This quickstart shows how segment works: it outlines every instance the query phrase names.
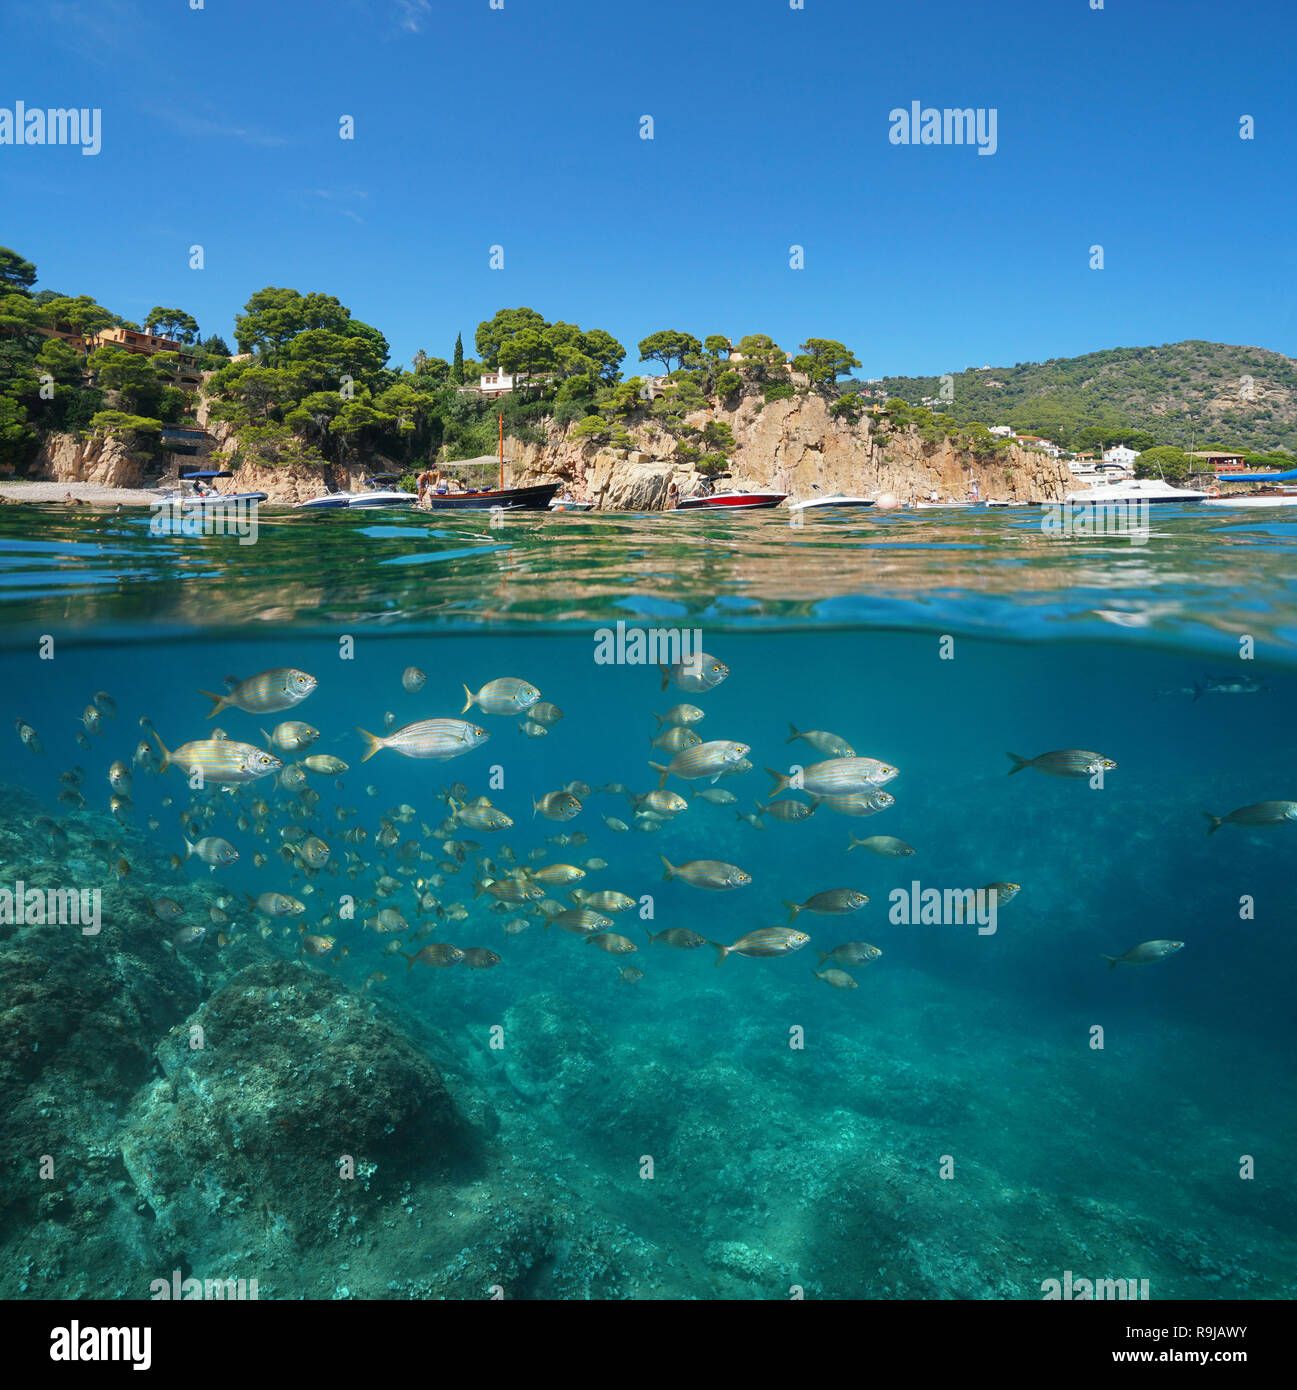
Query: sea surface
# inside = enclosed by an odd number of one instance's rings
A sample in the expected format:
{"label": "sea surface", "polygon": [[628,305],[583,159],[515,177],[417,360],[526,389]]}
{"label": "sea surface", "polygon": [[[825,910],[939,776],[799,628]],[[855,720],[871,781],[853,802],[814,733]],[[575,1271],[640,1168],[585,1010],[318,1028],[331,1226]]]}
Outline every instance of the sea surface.
{"label": "sea surface", "polygon": [[[0,1296],[148,1298],[184,1281],[241,1281],[261,1298],[1042,1299],[1052,1280],[1130,1280],[1150,1298],[1291,1298],[1297,1291],[1297,1207],[1291,1184],[1297,823],[1211,826],[1237,807],[1297,797],[1297,523],[1253,513],[1154,507],[1148,537],[1048,537],[1030,509],[824,518],[599,515],[427,517],[260,512],[257,538],[152,533],[148,512],[0,507],[0,888],[99,890],[100,927],[0,922]],[[213,736],[255,744],[288,719],[319,729],[310,754],[341,758],[348,770],[198,789],[147,752]],[[826,731],[898,770],[876,815],[844,816],[795,787],[780,797],[813,809],[795,822],[764,810],[776,781],[826,757],[794,732]],[[568,909],[570,889],[627,895],[609,926],[638,949],[617,955],[485,890],[530,867],[604,861],[542,900]],[[633,800],[660,788],[659,716],[684,703],[702,709],[701,738],[745,743],[751,768],[711,781],[665,777],[687,808],[638,820]],[[827,889],[867,893],[858,912],[795,915],[808,944],[766,959],[650,941],[670,927],[728,946]],[[730,674],[701,693],[668,685],[658,664],[602,661],[619,639],[650,632],[698,645]],[[447,762],[366,752],[365,737],[432,717],[470,720],[490,737]],[[289,666],[319,683],[294,709],[208,713],[228,680]],[[498,677],[521,677],[562,712],[542,731],[464,700]],[[1116,763],[1100,776],[1054,777],[1013,760],[1083,749]],[[664,874],[664,861],[736,864],[751,882],[716,892]],[[991,884],[1021,885],[979,925],[941,895]],[[432,968],[409,957],[434,942],[496,952],[499,964]],[[834,982],[816,976],[822,954],[851,941],[882,952]],[[503,830],[474,830],[451,815],[482,796],[514,822]],[[240,857],[213,872],[185,848],[203,835],[227,839]],[[570,821],[548,820],[535,803],[568,786],[582,805]],[[291,848],[303,831],[328,845],[327,864],[309,870]],[[1108,963],[1149,940],[1184,943],[1164,959]],[[300,915],[269,917],[251,901],[266,892],[294,896]],[[110,812],[113,761],[131,766],[130,803]],[[894,836],[914,853],[888,856],[851,840]],[[908,920],[922,890],[938,889],[936,920]],[[392,933],[362,925],[394,907],[406,926]]]}

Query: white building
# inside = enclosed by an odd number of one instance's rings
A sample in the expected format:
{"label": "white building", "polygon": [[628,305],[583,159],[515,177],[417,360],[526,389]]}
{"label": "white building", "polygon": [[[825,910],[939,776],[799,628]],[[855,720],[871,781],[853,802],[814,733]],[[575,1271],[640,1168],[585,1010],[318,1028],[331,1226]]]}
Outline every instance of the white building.
{"label": "white building", "polygon": [[989,428],[989,433],[995,436],[1003,438],[1009,438],[1014,437],[1014,432],[1012,427],[1007,425],[998,425]]}
{"label": "white building", "polygon": [[1126,467],[1133,465],[1138,456],[1138,452],[1124,445],[1117,445],[1105,451],[1102,456],[1105,463],[1114,463]]}

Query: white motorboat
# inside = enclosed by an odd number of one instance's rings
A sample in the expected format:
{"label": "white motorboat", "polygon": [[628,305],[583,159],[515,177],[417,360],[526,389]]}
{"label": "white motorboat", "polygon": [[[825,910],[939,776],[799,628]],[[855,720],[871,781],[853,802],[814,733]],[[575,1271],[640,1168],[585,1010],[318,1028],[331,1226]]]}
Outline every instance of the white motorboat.
{"label": "white motorboat", "polygon": [[1208,500],[1210,493],[1187,488],[1177,488],[1161,479],[1128,479],[1119,482],[1104,484],[1088,489],[1065,493],[1064,501],[1072,504],[1145,502],[1150,503],[1186,503]]}
{"label": "white motorboat", "polygon": [[363,480],[370,490],[348,495],[347,506],[351,508],[395,507],[412,506],[418,501],[417,493],[392,489],[382,485],[396,482],[398,474],[380,474]]}
{"label": "white motorboat", "polygon": [[344,491],[328,492],[318,497],[296,503],[294,508],[318,510],[345,508],[349,506],[354,495]]}
{"label": "white motorboat", "polygon": [[840,508],[867,508],[875,505],[875,499],[835,493],[836,494],[824,494],[788,503],[788,510],[803,512],[809,510],[816,510]]}
{"label": "white motorboat", "polygon": [[1297,490],[1280,489],[1257,493],[1219,496],[1206,498],[1203,505],[1231,508],[1265,508],[1297,506]]}
{"label": "white motorboat", "polygon": [[230,471],[203,470],[178,474],[179,487],[162,495],[160,501],[173,505],[215,507],[231,504],[261,503],[267,501],[268,495],[263,492],[223,493],[208,485],[216,479],[232,479],[233,475]]}

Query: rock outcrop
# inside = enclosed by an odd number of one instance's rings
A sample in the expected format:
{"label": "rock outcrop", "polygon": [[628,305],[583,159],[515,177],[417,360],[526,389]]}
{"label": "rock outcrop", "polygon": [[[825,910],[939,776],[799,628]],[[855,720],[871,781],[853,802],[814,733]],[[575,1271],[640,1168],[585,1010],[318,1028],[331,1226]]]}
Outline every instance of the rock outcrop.
{"label": "rock outcrop", "polygon": [[[785,491],[794,496],[811,496],[814,489],[868,496],[890,491],[903,500],[938,494],[941,499],[965,500],[974,479],[982,496],[1022,501],[1058,499],[1075,484],[1066,466],[1048,455],[1014,446],[990,459],[975,457],[945,438],[935,443],[924,440],[917,429],[888,430],[870,415],[855,422],[831,414],[828,401],[815,393],[769,403],[749,395],[734,407],[690,416],[689,423],[723,422],[731,428],[737,445],[729,468],[731,483]],[[594,448],[563,426],[551,425],[544,444],[513,444],[513,481],[561,478],[582,498],[602,509],[650,510],[662,507],[672,480],[684,494],[694,490],[700,478],[690,463],[676,459],[676,441],[650,421],[627,427],[638,447],[628,452]]]}
{"label": "rock outcrop", "polygon": [[112,436],[83,440],[70,433],[53,433],[44,437],[28,475],[33,478],[61,482],[90,482],[110,487],[137,488],[145,484],[146,470],[138,457],[132,455],[123,441]]}

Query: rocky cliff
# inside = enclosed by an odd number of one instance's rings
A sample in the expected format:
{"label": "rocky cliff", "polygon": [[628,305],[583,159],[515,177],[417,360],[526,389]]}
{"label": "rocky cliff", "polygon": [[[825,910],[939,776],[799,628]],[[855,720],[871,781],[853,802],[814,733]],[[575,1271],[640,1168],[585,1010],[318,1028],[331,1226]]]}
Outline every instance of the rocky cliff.
{"label": "rocky cliff", "polygon": [[[730,466],[730,483],[785,491],[795,497],[811,496],[814,490],[870,496],[891,492],[904,501],[937,493],[940,499],[965,500],[975,478],[982,496],[1022,501],[1057,499],[1077,485],[1064,465],[1041,453],[1013,447],[987,460],[957,449],[950,440],[926,441],[917,429],[893,430],[869,415],[856,422],[832,415],[823,397],[811,393],[766,404],[760,396],[747,396],[733,407],[689,416],[689,424],[728,423],[737,442]],[[655,510],[663,507],[672,480],[686,496],[702,481],[690,463],[676,457],[677,442],[650,416],[626,425],[635,445],[629,450],[602,448],[572,437],[571,426],[550,422],[543,443],[506,442],[508,483],[562,479],[578,497],[604,510]],[[59,481],[88,481],[122,488],[157,483],[159,468],[142,466],[116,438],[84,441],[58,433],[45,439],[31,475]],[[327,489],[359,490],[368,474],[397,467],[377,456],[355,466],[268,466],[244,463],[235,470],[235,489],[266,492],[271,502],[290,504],[316,496]],[[161,477],[174,482],[177,467],[225,467],[238,445],[230,425],[213,421],[203,459],[168,457]]]}
{"label": "rocky cliff", "polygon": [[[981,496],[1024,501],[1057,499],[1076,485],[1065,465],[1044,454],[1014,446],[988,461],[957,450],[949,440],[927,443],[915,429],[890,431],[868,415],[855,423],[830,413],[827,401],[816,394],[764,404],[760,397],[747,397],[736,407],[688,417],[691,424],[721,421],[729,425],[737,443],[729,471],[733,483],[785,491],[796,497],[812,495],[815,484],[823,491],[871,496],[890,491],[903,500],[938,493],[941,499],[965,500],[972,479],[979,481]],[[663,506],[669,484],[674,479],[683,495],[693,491],[700,479],[690,464],[675,459],[676,442],[650,420],[628,428],[638,447],[628,452],[597,448],[572,436],[568,426],[550,425],[544,444],[512,444],[512,481],[562,478],[579,498],[595,502],[600,509],[652,510]]]}
{"label": "rocky cliff", "polygon": [[29,470],[29,477],[63,483],[88,482],[119,488],[138,488],[145,483],[145,469],[138,457],[131,453],[122,440],[112,437],[83,440],[72,434],[54,433],[43,437],[35,459]]}

